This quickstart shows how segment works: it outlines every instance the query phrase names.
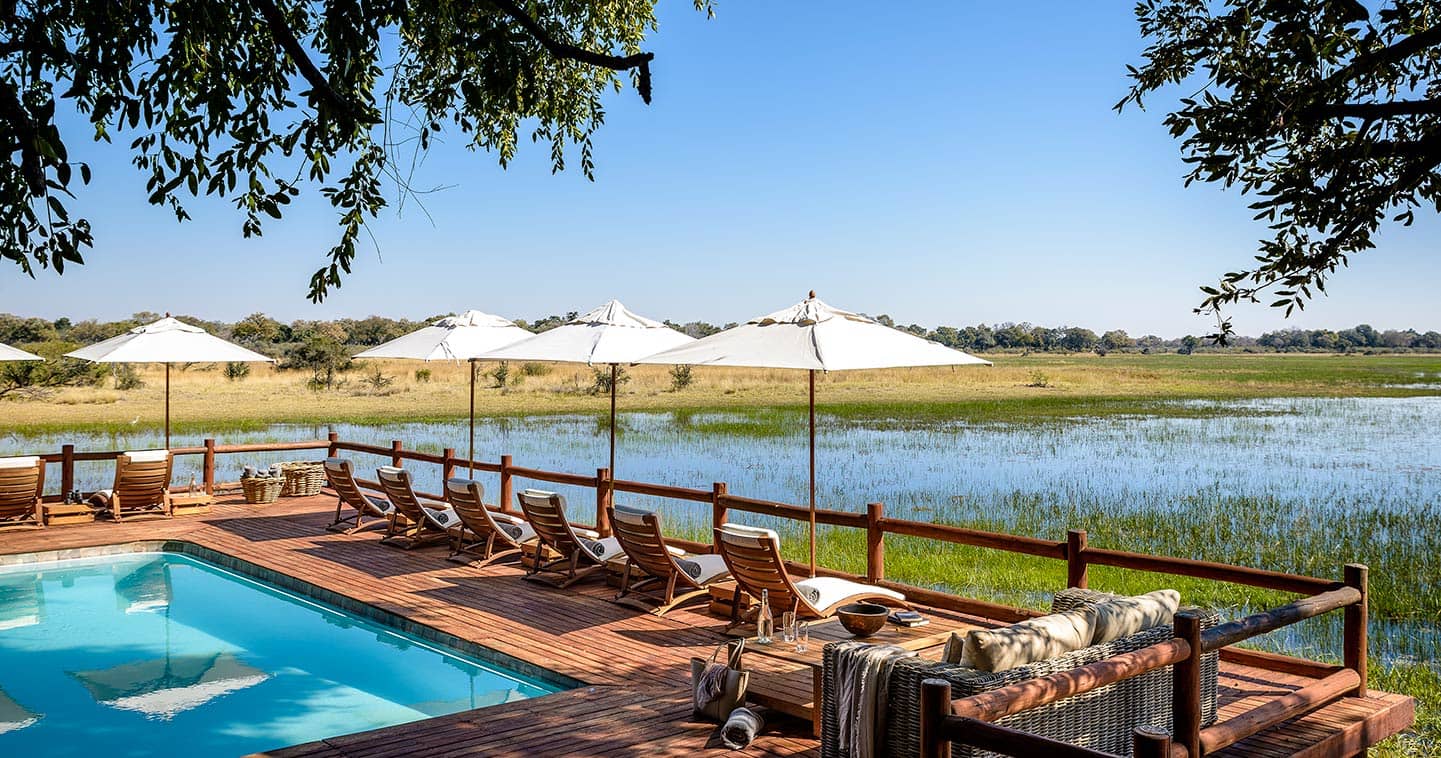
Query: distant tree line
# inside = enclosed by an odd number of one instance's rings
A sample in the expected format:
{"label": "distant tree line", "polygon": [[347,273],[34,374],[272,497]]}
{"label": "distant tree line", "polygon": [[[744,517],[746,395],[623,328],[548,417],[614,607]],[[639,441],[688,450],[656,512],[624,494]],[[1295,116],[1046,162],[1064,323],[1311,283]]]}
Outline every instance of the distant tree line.
{"label": "distant tree line", "polygon": [[[1185,354],[1198,350],[1267,351],[1441,351],[1441,331],[1379,330],[1366,323],[1341,331],[1289,329],[1265,333],[1257,337],[1235,337],[1228,348],[1205,347],[1195,335],[1167,338],[1151,334],[1134,337],[1119,329],[1098,333],[1088,328],[1071,326],[1048,327],[1022,322],[991,325],[923,327],[917,324],[901,325],[885,314],[874,318],[884,324],[952,347],[973,352],[1173,352]],[[361,319],[299,320],[285,323],[258,312],[231,323],[181,315],[179,319],[202,327],[215,334],[279,358],[282,367],[309,368],[324,364],[330,372],[342,370],[350,352],[386,342],[451,314],[438,314],[419,321],[373,316]],[[111,321],[57,319],[51,320],[0,313],[0,342],[25,347],[49,346],[53,349],[95,343],[160,318],[160,313],[139,312],[126,319]],[[681,322],[665,321],[667,325],[699,339],[735,325],[717,325],[701,321]],[[575,318],[578,313],[570,312],[516,323],[532,331],[543,332]]]}

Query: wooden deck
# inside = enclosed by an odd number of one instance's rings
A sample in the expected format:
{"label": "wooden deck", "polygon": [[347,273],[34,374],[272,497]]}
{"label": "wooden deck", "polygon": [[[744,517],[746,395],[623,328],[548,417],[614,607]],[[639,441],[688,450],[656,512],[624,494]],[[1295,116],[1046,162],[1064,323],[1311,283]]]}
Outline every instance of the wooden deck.
{"label": "wooden deck", "polygon": [[[158,539],[183,539],[314,584],[585,683],[582,687],[554,695],[276,750],[269,755],[326,758],[391,755],[642,755],[727,754],[712,725],[691,720],[688,694],[690,657],[707,656],[723,638],[724,621],[706,614],[704,603],[658,618],[609,603],[614,590],[597,579],[563,592],[523,580],[514,561],[479,568],[446,562],[442,546],[406,552],[380,544],[374,531],[349,536],[323,530],[334,511],[334,498],[326,495],[251,507],[223,498],[208,515],[161,521],[102,523],[0,534],[0,555]],[[1409,697],[1375,692],[1364,700],[1347,699],[1231,747],[1224,755],[1295,756],[1346,755],[1410,723],[1414,703]],[[1222,718],[1280,697],[1312,680],[1299,676],[1224,662],[1221,676]],[[780,717],[745,755],[816,755],[819,749],[805,720]],[[810,692],[810,672],[753,655],[747,662],[769,669],[752,677],[752,687],[775,694]],[[984,620],[944,611],[925,611],[945,625],[961,627]]]}

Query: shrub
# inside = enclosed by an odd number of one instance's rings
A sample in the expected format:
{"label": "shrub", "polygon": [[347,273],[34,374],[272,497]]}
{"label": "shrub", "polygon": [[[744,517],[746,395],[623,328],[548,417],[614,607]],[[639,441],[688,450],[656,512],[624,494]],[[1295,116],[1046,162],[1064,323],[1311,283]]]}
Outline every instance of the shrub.
{"label": "shrub", "polygon": [[415,383],[429,383],[432,377],[432,373],[431,369],[425,368],[415,370],[414,375]]}
{"label": "shrub", "polygon": [[225,367],[224,372],[225,377],[231,381],[242,381],[250,375],[251,371],[251,367],[248,363],[242,362],[228,362]]}
{"label": "shrub", "polygon": [[[610,366],[593,368],[593,384],[590,390],[592,395],[609,394],[612,390],[612,375]],[[615,366],[615,380],[616,388],[630,381],[630,377],[623,366]]]}
{"label": "shrub", "polygon": [[508,362],[502,361],[493,370],[488,373],[494,383],[494,387],[500,389],[504,389],[510,376],[510,370]]}
{"label": "shrub", "polygon": [[138,372],[132,364],[126,363],[113,364],[112,373],[115,389],[125,391],[144,388],[145,383],[140,377]]}
{"label": "shrub", "polygon": [[314,389],[333,389],[337,387],[336,375],[351,368],[350,352],[337,340],[329,336],[313,335],[305,342],[286,351],[281,367],[287,369],[309,369],[313,375],[306,385]]}
{"label": "shrub", "polygon": [[1032,370],[1030,377],[1030,382],[1025,386],[1039,388],[1046,388],[1051,386],[1049,377],[1043,372],[1039,370]]}
{"label": "shrub", "polygon": [[693,381],[692,365],[679,364],[672,367],[669,372],[671,380],[671,390],[677,392],[689,387]]}
{"label": "shrub", "polygon": [[384,374],[378,364],[372,371],[364,376],[360,379],[361,383],[374,391],[380,391],[394,384],[395,378]]}
{"label": "shrub", "polygon": [[552,367],[548,364],[536,362],[524,362],[520,368],[521,374],[528,377],[538,377],[547,375],[552,372]]}

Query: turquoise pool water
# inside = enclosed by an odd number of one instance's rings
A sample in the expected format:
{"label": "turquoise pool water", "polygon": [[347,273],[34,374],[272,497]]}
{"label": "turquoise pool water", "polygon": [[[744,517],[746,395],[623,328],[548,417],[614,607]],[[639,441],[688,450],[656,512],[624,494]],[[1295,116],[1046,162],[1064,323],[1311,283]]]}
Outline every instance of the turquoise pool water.
{"label": "turquoise pool water", "polygon": [[21,756],[233,756],[556,692],[559,687],[468,658],[184,555],[145,553],[0,567],[0,755]]}

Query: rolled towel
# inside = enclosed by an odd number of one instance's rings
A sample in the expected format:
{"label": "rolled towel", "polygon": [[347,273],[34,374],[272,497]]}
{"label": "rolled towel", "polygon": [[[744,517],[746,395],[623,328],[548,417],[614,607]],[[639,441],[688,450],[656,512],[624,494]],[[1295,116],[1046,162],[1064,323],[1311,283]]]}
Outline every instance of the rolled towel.
{"label": "rolled towel", "polygon": [[764,727],[764,719],[758,711],[743,706],[734,710],[721,728],[721,740],[729,749],[741,749],[750,745]]}
{"label": "rolled towel", "polygon": [[241,478],[244,479],[253,478],[257,476],[257,470],[255,466],[245,466],[242,473]]}

